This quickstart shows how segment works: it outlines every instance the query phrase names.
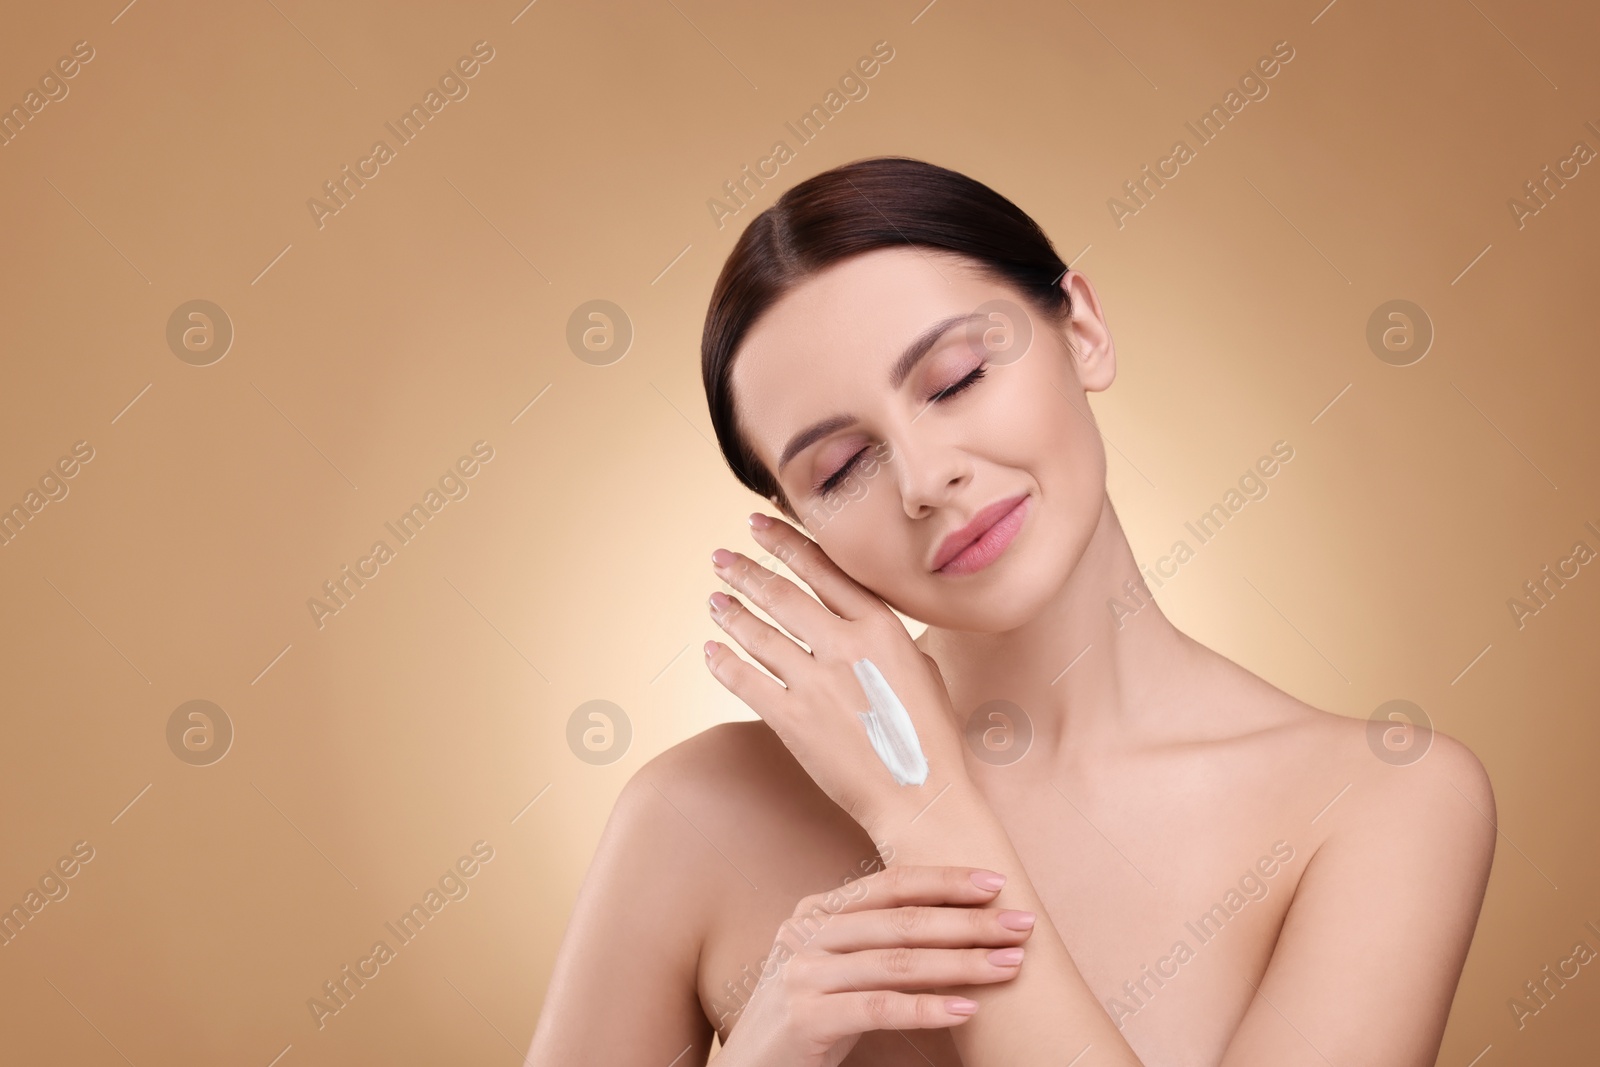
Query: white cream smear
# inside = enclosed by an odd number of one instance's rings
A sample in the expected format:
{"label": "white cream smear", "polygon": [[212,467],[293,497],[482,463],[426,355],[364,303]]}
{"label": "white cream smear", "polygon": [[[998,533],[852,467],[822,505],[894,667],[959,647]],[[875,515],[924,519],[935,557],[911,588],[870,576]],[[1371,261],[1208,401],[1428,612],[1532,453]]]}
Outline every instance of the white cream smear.
{"label": "white cream smear", "polygon": [[910,716],[877,667],[870,659],[864,658],[853,662],[852,668],[867,697],[870,710],[857,713],[865,725],[871,746],[899,785],[921,785],[927,780],[929,767]]}

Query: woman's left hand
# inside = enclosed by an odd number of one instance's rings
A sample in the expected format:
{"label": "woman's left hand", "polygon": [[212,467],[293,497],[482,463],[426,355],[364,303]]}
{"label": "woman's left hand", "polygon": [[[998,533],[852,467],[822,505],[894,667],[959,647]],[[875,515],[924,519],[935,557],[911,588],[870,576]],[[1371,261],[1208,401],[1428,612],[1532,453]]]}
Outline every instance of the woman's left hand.
{"label": "woman's left hand", "polygon": [[[719,549],[714,555],[714,572],[783,627],[782,631],[761,619],[733,597],[712,594],[713,619],[783,686],[718,642],[708,642],[707,663],[716,679],[767,722],[823,791],[870,833],[884,820],[917,813],[952,783],[965,780],[962,744],[948,692],[934,660],[917,648],[901,621],[883,600],[843,572],[815,542],[784,521],[764,515],[768,522],[763,528],[752,520],[753,538],[809,585],[815,596],[743,555]],[[869,710],[868,699],[851,666],[863,657],[875,664],[910,715],[930,770],[921,786],[899,785],[875,752],[859,712]]]}

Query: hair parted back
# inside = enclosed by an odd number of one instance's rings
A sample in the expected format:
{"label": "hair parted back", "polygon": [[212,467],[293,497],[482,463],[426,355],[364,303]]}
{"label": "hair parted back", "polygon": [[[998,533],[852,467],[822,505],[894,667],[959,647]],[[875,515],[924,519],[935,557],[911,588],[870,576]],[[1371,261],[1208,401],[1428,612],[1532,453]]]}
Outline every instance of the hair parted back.
{"label": "hair parted back", "polygon": [[820,173],[788,189],[774,204],[751,220],[731,251],[712,290],[702,335],[702,376],[713,426],[726,461],[743,486],[774,502],[793,519],[797,514],[773,475],[751,449],[739,425],[732,394],[731,372],[738,348],[760,317],[796,285],[835,263],[872,250],[901,246],[917,246],[961,255],[994,280],[1015,287],[1048,322],[1060,326],[1071,312],[1070,298],[1059,283],[1067,268],[1040,226],[1011,201],[979,181],[937,165],[904,156],[881,156],[857,160]]}

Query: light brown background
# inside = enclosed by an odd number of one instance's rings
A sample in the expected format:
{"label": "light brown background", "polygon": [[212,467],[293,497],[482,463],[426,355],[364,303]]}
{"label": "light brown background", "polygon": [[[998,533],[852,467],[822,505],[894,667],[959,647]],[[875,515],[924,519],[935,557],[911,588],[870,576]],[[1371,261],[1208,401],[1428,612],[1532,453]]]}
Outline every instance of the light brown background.
{"label": "light brown background", "polygon": [[[1439,1063],[1589,1063],[1600,980],[1590,967],[1519,1033],[1505,1002],[1600,920],[1595,759],[1600,566],[1591,564],[1519,632],[1505,602],[1600,522],[1593,314],[1600,175],[1592,163],[1520,230],[1506,202],[1600,123],[1599,10],[1579,2],[1520,9],[1502,0],[1195,5],[899,3],[754,7],[720,0],[421,4],[110,2],[9,7],[0,37],[0,102],[16,102],[79,39],[97,55],[0,155],[4,223],[0,503],[9,506],[80,439],[96,456],[0,555],[4,833],[0,902],[13,903],[79,839],[97,855],[0,955],[0,1026],[8,1059],[80,1063],[520,1063],[566,919],[615,793],[648,757],[720,720],[752,716],[703,670],[713,547],[750,548],[742,517],[754,506],[711,447],[696,350],[708,289],[739,228],[783,188],[841,161],[892,151],[958,168],[1014,198],[1097,285],[1118,342],[1120,377],[1092,403],[1110,445],[1110,490],[1141,560],[1153,560],[1279,438],[1297,458],[1157,596],[1179,626],[1299,697],[1353,717],[1405,697],[1481,755],[1496,785],[1502,835],[1486,903]],[[496,850],[470,887],[319,1032],[305,1003],[480,838]],[[469,89],[319,231],[305,204],[480,39],[496,50]],[[880,39],[896,56],[733,224],[717,229],[705,201],[771,144]],[[305,603],[480,438],[495,460],[320,631]],[[1256,101],[1120,231],[1105,204],[1281,39],[1297,53]],[[1377,360],[1363,336],[1373,308],[1395,297],[1420,303],[1438,333],[1425,359],[1402,369]],[[167,316],[195,297],[217,302],[237,330],[230,352],[209,368],[182,363],[165,345]],[[637,335],[621,361],[595,368],[567,349],[567,316],[595,297],[623,306]],[[166,747],[168,716],[196,697],[221,705],[237,734],[220,762],[190,767]],[[597,697],[617,702],[632,721],[632,746],[609,766],[581,763],[564,739],[572,709]]]}

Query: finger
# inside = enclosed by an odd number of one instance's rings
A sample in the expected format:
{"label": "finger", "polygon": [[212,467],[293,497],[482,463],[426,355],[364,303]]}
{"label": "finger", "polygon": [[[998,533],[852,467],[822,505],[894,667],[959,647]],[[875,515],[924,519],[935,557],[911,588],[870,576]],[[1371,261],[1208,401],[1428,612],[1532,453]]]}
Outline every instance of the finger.
{"label": "finger", "polygon": [[752,665],[744,661],[731,649],[719,642],[707,642],[706,663],[716,679],[770,725],[783,716],[783,700],[787,695],[787,690]]}
{"label": "finger", "polygon": [[733,557],[727,564],[713,563],[715,573],[786,630],[809,648],[815,648],[830,628],[839,625],[839,619],[812,595],[788,579],[762,566],[741,553],[718,550]]}
{"label": "finger", "polygon": [[986,904],[993,900],[1004,880],[1003,876],[985,869],[961,866],[928,866],[902,865],[889,867],[831,890],[803,898],[796,906],[794,917],[815,917],[819,914],[838,914],[912,905],[955,906]]}
{"label": "finger", "polygon": [[812,662],[812,654],[798,644],[787,634],[758,617],[735,598],[718,592],[712,594],[709,602],[712,618],[755,659],[786,684],[792,684]]}
{"label": "finger", "polygon": [[968,998],[931,994],[916,994],[887,990],[859,990],[829,995],[822,999],[825,1012],[824,1038],[835,1041],[847,1036],[884,1028],[897,1030],[947,1028],[965,1022],[978,1008],[977,1002]]}
{"label": "finger", "polygon": [[808,946],[828,952],[849,952],[903,946],[934,948],[1008,947],[1028,940],[1036,920],[1031,912],[985,907],[906,906],[836,915],[815,926],[794,919],[791,932],[798,936],[814,928]]}
{"label": "finger", "polygon": [[901,947],[802,957],[789,962],[791,968],[803,960],[798,977],[810,988],[825,993],[872,989],[906,990],[993,983],[1012,979],[1019,971],[1025,951],[1022,947],[942,949]]}
{"label": "finger", "polygon": [[783,520],[757,512],[751,516],[752,535],[760,545],[779,559],[807,584],[825,606],[840,618],[855,620],[886,607],[880,599],[844,572],[826,553],[817,542]]}

